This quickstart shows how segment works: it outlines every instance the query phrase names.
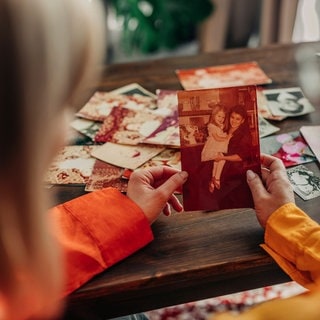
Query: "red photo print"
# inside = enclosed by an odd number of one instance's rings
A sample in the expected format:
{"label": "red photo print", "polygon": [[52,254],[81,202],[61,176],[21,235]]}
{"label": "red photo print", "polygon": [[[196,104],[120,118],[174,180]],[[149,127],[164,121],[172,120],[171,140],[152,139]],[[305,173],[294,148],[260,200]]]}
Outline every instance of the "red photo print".
{"label": "red photo print", "polygon": [[216,210],[234,208],[241,208],[254,207],[250,191],[246,181],[246,172],[249,168],[260,175],[260,152],[257,107],[256,86],[241,86],[228,88],[195,90],[178,92],[179,123],[181,146],[181,168],[189,173],[189,177],[183,188],[183,202],[185,211],[202,210]]}

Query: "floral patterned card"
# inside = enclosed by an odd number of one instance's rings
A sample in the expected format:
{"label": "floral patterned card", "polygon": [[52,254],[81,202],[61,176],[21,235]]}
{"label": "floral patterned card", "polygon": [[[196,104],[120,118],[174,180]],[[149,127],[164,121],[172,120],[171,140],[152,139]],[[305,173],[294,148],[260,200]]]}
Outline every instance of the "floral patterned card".
{"label": "floral patterned card", "polygon": [[97,91],[89,100],[76,114],[76,116],[87,119],[97,121],[102,121],[110,114],[111,110],[115,107],[124,107],[131,110],[154,110],[156,107],[156,103],[154,98],[137,94],[133,95],[118,94],[107,92],[103,92]]}
{"label": "floral patterned card", "polygon": [[152,133],[163,123],[163,117],[150,112],[139,110],[133,110],[126,108],[118,107],[114,107],[109,114],[104,120],[102,125],[97,132],[94,138],[94,142],[110,142],[134,145],[140,143]]}
{"label": "floral patterned card", "polygon": [[76,146],[66,146],[62,148],[50,166],[45,176],[45,183],[52,184],[85,184],[89,178],[92,172],[93,167],[96,159],[90,155],[92,151],[100,146],[84,146],[78,145]]}

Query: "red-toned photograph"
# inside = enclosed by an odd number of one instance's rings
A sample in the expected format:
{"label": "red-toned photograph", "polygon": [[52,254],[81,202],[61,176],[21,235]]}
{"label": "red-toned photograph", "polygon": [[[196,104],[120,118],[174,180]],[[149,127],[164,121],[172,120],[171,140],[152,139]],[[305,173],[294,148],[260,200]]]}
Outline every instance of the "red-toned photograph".
{"label": "red-toned photograph", "polygon": [[189,173],[189,177],[183,188],[183,202],[185,211],[202,210],[216,210],[234,208],[244,208],[253,207],[252,197],[246,181],[246,171],[250,169],[260,175],[260,151],[257,106],[256,86],[242,86],[227,88],[194,90],[188,91],[178,91],[179,124],[181,147],[181,168]]}

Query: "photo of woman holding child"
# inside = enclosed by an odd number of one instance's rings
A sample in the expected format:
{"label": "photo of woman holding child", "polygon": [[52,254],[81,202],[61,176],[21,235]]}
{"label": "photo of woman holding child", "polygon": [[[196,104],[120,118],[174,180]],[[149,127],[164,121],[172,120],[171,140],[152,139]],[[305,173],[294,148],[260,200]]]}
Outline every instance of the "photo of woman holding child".
{"label": "photo of woman holding child", "polygon": [[[245,86],[243,87],[199,90],[183,92],[179,98],[179,103],[184,103],[183,108],[184,112],[179,115],[181,123],[185,125],[197,116],[202,115],[203,121],[199,121],[198,130],[206,129],[206,139],[201,143],[194,145],[181,145],[181,161],[182,169],[188,171],[189,178],[183,189],[183,197],[185,210],[217,210],[231,208],[239,208],[252,207],[252,198],[246,180],[246,171],[250,169],[260,175],[260,154],[258,125],[255,86]],[[188,95],[200,94],[200,106],[199,111],[188,111]],[[208,101],[210,97],[214,97],[213,101]]]}

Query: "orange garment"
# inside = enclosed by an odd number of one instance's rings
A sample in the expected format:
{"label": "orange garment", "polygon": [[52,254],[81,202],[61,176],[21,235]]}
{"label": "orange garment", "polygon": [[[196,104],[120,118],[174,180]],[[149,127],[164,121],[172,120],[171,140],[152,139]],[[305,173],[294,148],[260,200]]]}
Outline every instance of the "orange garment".
{"label": "orange garment", "polygon": [[153,235],[148,221],[142,211],[135,203],[115,189],[111,188],[107,188],[83,196],[57,206],[50,210],[50,213],[54,223],[58,225],[58,239],[61,244],[65,254],[66,260],[66,288],[64,294],[65,296],[78,288],[94,276],[121,260],[127,257],[153,240]]}
{"label": "orange garment", "polygon": [[320,288],[320,227],[318,223],[313,220],[293,203],[289,203],[274,212],[268,220],[265,233],[265,244],[261,246],[270,254],[284,271],[294,280],[306,288],[311,289],[316,285]]}
{"label": "orange garment", "polygon": [[239,315],[233,315],[229,313],[225,313],[213,317],[214,320],[229,320],[233,319],[240,320],[319,320],[320,318],[320,226],[293,203],[290,203],[283,206],[274,212],[268,220],[265,232],[265,242],[262,246],[275,260],[284,271],[294,280],[309,289],[309,292],[287,299],[279,299],[267,302],[252,308],[245,312]]}

